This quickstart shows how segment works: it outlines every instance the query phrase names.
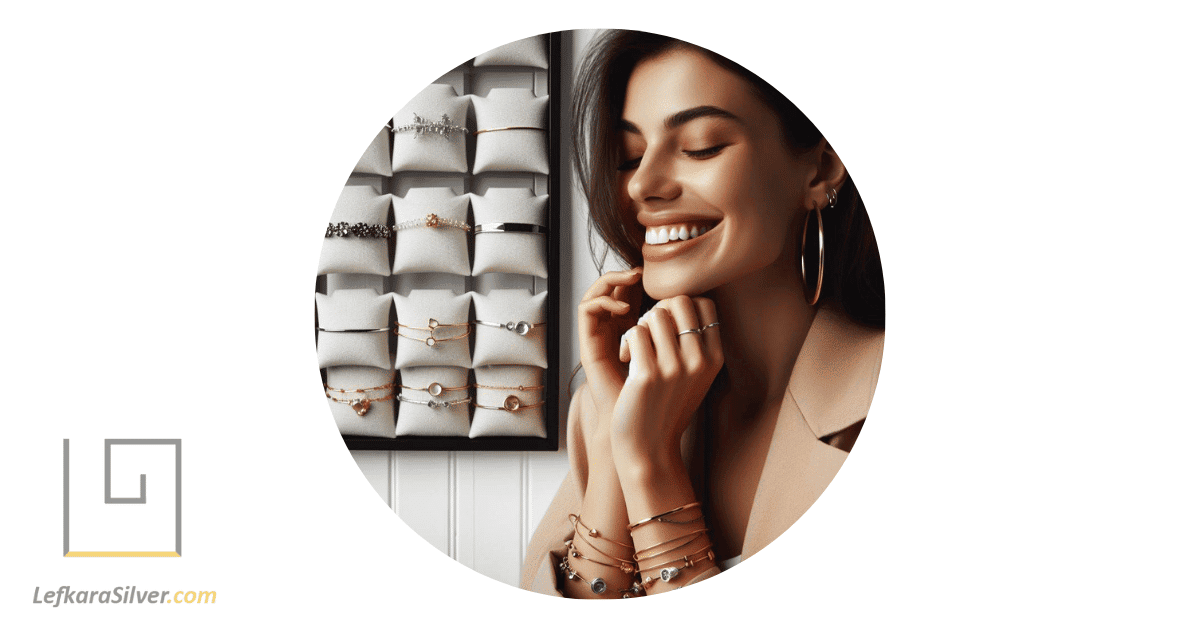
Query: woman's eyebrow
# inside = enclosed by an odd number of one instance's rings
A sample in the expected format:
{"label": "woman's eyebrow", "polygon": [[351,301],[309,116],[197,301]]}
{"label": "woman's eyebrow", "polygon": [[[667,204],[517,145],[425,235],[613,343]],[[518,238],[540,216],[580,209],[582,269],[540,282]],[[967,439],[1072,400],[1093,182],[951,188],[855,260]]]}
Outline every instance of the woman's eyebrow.
{"label": "woman's eyebrow", "polygon": [[[705,105],[691,108],[672,114],[664,121],[664,127],[669,130],[677,128],[693,120],[706,117],[714,117],[728,119],[738,122],[742,122],[740,118],[728,111],[714,106]],[[630,121],[622,119],[618,124],[620,130],[634,134],[641,135],[640,129]]]}
{"label": "woman's eyebrow", "polygon": [[668,129],[674,129],[696,119],[706,117],[715,117],[729,119],[740,122],[740,119],[732,113],[714,106],[705,105],[691,108],[673,114],[666,119],[665,126]]}

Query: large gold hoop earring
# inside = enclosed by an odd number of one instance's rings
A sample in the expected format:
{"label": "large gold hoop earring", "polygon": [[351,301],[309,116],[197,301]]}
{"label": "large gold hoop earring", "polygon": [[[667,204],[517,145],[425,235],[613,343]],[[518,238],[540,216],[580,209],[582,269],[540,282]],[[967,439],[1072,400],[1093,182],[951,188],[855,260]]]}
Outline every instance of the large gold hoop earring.
{"label": "large gold hoop earring", "polygon": [[[806,299],[810,305],[815,305],[818,301],[822,290],[825,260],[824,231],[820,207],[808,212],[805,218],[801,244],[801,273]],[[807,262],[806,247],[808,240],[808,232],[811,218],[815,213],[817,220],[818,264],[815,282],[815,286],[810,289],[809,274],[807,270]],[[828,203],[826,209],[832,209],[837,201],[836,190],[831,190],[827,195]]]}

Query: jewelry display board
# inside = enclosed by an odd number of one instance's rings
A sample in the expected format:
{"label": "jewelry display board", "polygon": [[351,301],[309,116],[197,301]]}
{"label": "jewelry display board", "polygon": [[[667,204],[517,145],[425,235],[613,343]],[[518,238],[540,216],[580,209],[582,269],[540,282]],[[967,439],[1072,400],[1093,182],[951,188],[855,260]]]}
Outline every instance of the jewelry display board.
{"label": "jewelry display board", "polygon": [[406,104],[374,139],[354,169],[334,209],[323,243],[316,285],[316,329],[318,361],[330,409],[349,450],[551,451],[559,447],[559,201],[560,33],[523,39],[484,53],[444,75]]}

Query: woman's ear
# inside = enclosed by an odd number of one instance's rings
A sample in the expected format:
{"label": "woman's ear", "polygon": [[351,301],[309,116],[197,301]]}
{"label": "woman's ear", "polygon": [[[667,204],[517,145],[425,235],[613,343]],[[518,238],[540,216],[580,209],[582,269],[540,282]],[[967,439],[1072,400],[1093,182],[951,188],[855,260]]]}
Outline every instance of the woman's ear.
{"label": "woman's ear", "polygon": [[841,188],[847,177],[846,169],[840,158],[826,139],[822,138],[813,150],[816,158],[816,170],[815,175],[809,186],[808,195],[811,209],[823,209],[828,203],[829,195],[834,194]]}

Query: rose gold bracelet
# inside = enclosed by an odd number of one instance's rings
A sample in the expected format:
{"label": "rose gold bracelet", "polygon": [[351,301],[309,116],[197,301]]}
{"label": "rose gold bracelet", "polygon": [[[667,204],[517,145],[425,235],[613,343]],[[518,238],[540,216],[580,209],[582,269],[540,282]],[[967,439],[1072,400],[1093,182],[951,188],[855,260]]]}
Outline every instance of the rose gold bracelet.
{"label": "rose gold bracelet", "polygon": [[648,587],[658,580],[665,582],[669,582],[674,579],[678,578],[684,569],[694,566],[698,562],[707,558],[715,563],[715,557],[710,548],[702,551],[707,551],[707,554],[693,561],[689,559],[684,567],[665,567],[660,570],[658,575],[644,579],[642,583],[643,587]]}
{"label": "rose gold bracelet", "polygon": [[442,392],[464,390],[470,387],[466,385],[453,387],[448,387],[436,382],[434,382],[424,387],[412,387],[401,384],[400,387],[407,390],[422,391],[426,392],[435,397],[439,396],[444,393]]}
{"label": "rose gold bracelet", "polygon": [[711,550],[713,545],[709,544],[701,548],[692,554],[680,558],[674,559],[652,566],[641,569],[639,571],[652,571],[680,561],[684,562],[683,568],[692,567],[697,562],[706,558],[715,561]]}
{"label": "rose gold bracelet", "polygon": [[479,384],[478,383],[473,386],[477,388],[496,390],[509,390],[528,391],[544,389],[544,385],[533,385],[525,386],[527,385],[511,386],[491,386]]}
{"label": "rose gold bracelet", "polygon": [[666,521],[661,518],[678,513],[687,509],[701,506],[700,502],[693,502],[657,515],[652,516],[632,524],[628,525],[628,530],[632,531],[637,528],[653,521],[658,521],[668,523],[680,523],[675,521]]}
{"label": "rose gold bracelet", "polygon": [[357,389],[340,389],[331,387],[326,385],[326,395],[332,402],[348,404],[359,416],[365,416],[369,411],[371,406],[371,402],[384,401],[392,399],[392,395],[378,398],[348,399],[342,399],[336,398],[330,395],[330,391],[341,393],[365,393],[369,391],[380,390],[394,390],[394,385],[391,383],[369,388]]}
{"label": "rose gold bracelet", "polygon": [[602,536],[600,532],[594,528],[590,528],[583,523],[581,517],[575,514],[568,514],[568,518],[576,528],[582,524],[589,537],[602,538],[611,543],[630,549],[636,549],[631,545],[622,543]]}
{"label": "rose gold bracelet", "polygon": [[519,398],[513,394],[504,399],[503,406],[498,407],[492,406],[486,406],[474,403],[474,407],[484,409],[505,411],[510,413],[514,413],[522,410],[542,407],[545,402],[543,400],[529,404],[523,404]]}
{"label": "rose gold bracelet", "polygon": [[[621,570],[624,574],[631,574],[635,571],[634,564],[630,561],[625,561],[612,557],[608,557],[618,561],[621,564],[615,564],[609,563],[588,557],[579,552],[572,541],[567,542],[569,550],[568,555],[574,558],[579,558],[587,561]],[[604,554],[597,549],[597,553]]]}
{"label": "rose gold bracelet", "polygon": [[[404,325],[398,322],[394,323],[395,327],[394,333],[399,337],[423,342],[430,347],[435,347],[438,342],[442,342],[456,340],[466,338],[470,333],[470,323],[454,324],[439,323],[436,319],[429,319],[427,327],[416,327]],[[439,328],[456,328],[458,327],[467,327],[467,331],[459,335],[445,338],[438,338],[434,336],[435,330]],[[400,329],[408,329],[416,331],[427,331],[430,335],[426,338],[418,338],[402,334]]]}
{"label": "rose gold bracelet", "polygon": [[[568,580],[585,580],[585,578],[581,575],[570,565],[568,556],[564,556],[559,564],[559,568],[565,575]],[[607,590],[607,583],[603,578],[599,577],[589,580],[589,585],[592,592],[597,595],[602,594]]]}
{"label": "rose gold bracelet", "polygon": [[[566,542],[571,552],[579,552],[574,543],[575,539],[579,541],[588,549],[604,557],[617,562],[617,565],[612,565],[598,561],[592,561],[610,566],[620,568],[623,573],[632,574],[637,571],[635,562],[630,559],[625,559],[606,553],[594,544],[587,541],[586,537],[576,534],[575,538]],[[586,560],[593,560],[583,556],[578,556]]]}
{"label": "rose gold bracelet", "polygon": [[[640,563],[642,561],[669,553],[683,548],[705,534],[708,530],[706,528],[693,531],[680,536],[637,551],[634,555],[634,560]],[[679,541],[685,541],[654,554],[642,555],[644,552],[678,542]]]}

